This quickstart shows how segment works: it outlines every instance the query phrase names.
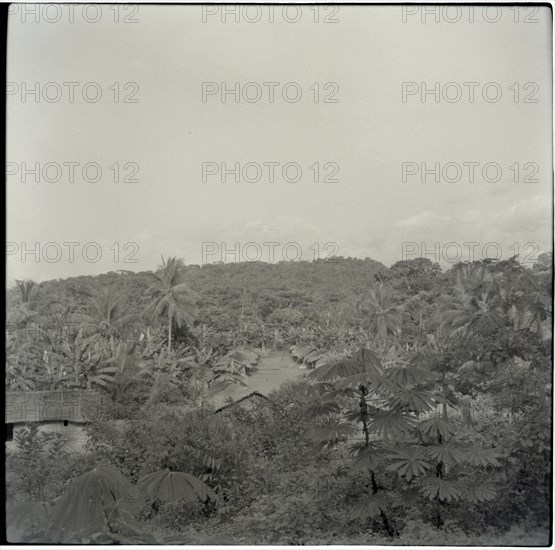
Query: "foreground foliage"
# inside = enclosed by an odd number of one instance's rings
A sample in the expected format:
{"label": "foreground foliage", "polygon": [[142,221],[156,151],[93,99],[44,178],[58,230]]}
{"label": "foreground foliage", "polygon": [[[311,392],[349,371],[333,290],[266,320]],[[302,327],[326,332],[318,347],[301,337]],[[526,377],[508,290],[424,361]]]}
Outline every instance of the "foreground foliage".
{"label": "foreground foliage", "polygon": [[[445,273],[428,261],[399,262],[389,269],[371,262],[345,260],[334,264],[183,267],[176,259],[167,259],[158,274],[112,275],[113,290],[102,293],[103,278],[36,285],[22,284],[8,293],[8,321],[27,328],[7,333],[7,385],[12,391],[71,387],[96,388],[104,394],[103,409],[88,427],[89,444],[83,452],[70,451],[62,436],[43,433],[34,425],[15,432],[16,451],[7,455],[9,539],[24,542],[57,542],[197,544],[448,544],[460,545],[547,544],[549,531],[551,436],[551,258],[545,257],[529,270],[514,260],[459,265]],[[220,359],[237,344],[279,349],[305,342],[326,350],[334,359],[272,393],[269,400],[215,414],[205,396],[215,384],[236,383],[240,377]],[[46,321],[61,330],[28,335]]]}

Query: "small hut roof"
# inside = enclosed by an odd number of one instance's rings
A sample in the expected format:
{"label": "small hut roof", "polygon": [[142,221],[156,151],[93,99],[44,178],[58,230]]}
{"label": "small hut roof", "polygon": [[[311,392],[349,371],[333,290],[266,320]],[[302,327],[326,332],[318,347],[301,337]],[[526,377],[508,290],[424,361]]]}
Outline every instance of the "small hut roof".
{"label": "small hut roof", "polygon": [[314,350],[305,356],[304,359],[305,362],[311,362],[311,363],[316,361],[325,355],[325,351],[321,350]]}
{"label": "small hut roof", "polygon": [[215,413],[221,412],[223,410],[236,405],[248,399],[255,397],[263,398],[265,400],[270,401],[270,399],[265,395],[257,391],[253,391],[236,400],[231,403],[226,404],[217,409]]}
{"label": "small hut roof", "polygon": [[101,404],[105,396],[97,392],[85,390],[59,390],[55,391],[36,391],[6,392],[5,411],[5,423],[21,423],[53,421],[67,421],[79,423],[84,423],[99,417]]}
{"label": "small hut roof", "polygon": [[247,347],[241,346],[231,351],[221,358],[218,362],[218,364],[228,366],[236,366],[237,364],[249,366],[255,365],[258,361],[261,356],[256,352]]}
{"label": "small hut roof", "polygon": [[317,350],[311,345],[305,345],[307,346],[303,346],[299,351],[298,349],[297,355],[298,359],[303,359],[309,354]]}
{"label": "small hut roof", "polygon": [[325,353],[321,356],[321,357],[317,359],[315,363],[315,367],[317,368],[324,365],[328,364],[331,360],[330,356]]}

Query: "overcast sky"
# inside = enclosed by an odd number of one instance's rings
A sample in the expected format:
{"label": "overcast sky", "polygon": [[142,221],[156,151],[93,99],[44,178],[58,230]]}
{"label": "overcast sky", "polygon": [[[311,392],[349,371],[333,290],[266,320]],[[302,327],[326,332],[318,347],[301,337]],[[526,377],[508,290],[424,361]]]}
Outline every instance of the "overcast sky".
{"label": "overcast sky", "polygon": [[[201,6],[141,6],[136,14],[103,6],[98,23],[86,22],[99,15],[78,5],[72,18],[64,5],[61,14],[42,12],[39,22],[18,10],[10,19],[8,41],[8,129],[8,177],[8,284],[16,278],[43,280],[123,269],[156,269],[161,254],[182,256],[187,263],[202,263],[202,242],[235,244],[277,242],[274,259],[281,260],[286,243],[298,242],[304,260],[314,257],[314,243],[338,243],[337,255],[373,258],[388,265],[402,258],[402,242],[426,243],[429,249],[451,243],[477,242],[476,257],[486,243],[497,242],[504,258],[514,254],[516,244],[524,254],[551,249],[551,20],[548,8],[519,14],[504,7],[499,22],[488,22],[478,7],[471,24],[466,10],[457,24],[429,17],[424,24],[419,13],[402,18],[402,7],[341,6],[336,14],[303,10],[298,23],[285,22],[282,7],[275,7],[273,24],[266,6],[258,22],[223,20],[220,12],[203,18]],[[222,102],[220,93],[202,98],[203,82],[258,83],[263,93],[259,101]],[[258,163],[264,170],[259,182],[238,181],[229,173],[223,184],[219,174],[202,178],[202,164]],[[465,170],[458,182],[433,181],[434,176],[402,175],[403,163],[428,164],[455,162]],[[440,84],[440,91],[453,99],[459,86],[464,93],[458,102],[416,93],[402,101],[403,82]],[[52,163],[45,176],[56,180],[56,166],[62,167],[61,181],[47,182],[43,172],[22,182],[22,165]],[[97,163],[103,171],[99,182],[85,182],[80,172],[86,163]],[[497,163],[503,173],[496,183],[486,182],[481,173],[486,163]],[[297,162],[303,174],[297,183],[283,180],[282,166]],[[103,96],[96,104],[82,99],[87,82],[98,83],[85,90],[91,99],[100,87]],[[278,162],[274,183],[269,182],[264,162]],[[29,89],[39,83],[38,103],[30,92],[22,102],[23,82]],[[299,88],[303,95],[297,103],[283,100],[284,84],[291,98]],[[477,163],[474,183],[469,182],[465,163]],[[276,82],[274,103],[269,103],[266,82]],[[487,82],[490,99],[501,89],[501,99],[489,102],[481,95]],[[463,82],[477,82],[473,103]],[[221,244],[215,250],[205,261],[221,260]],[[122,182],[137,164],[136,182]],[[247,254],[234,259],[254,259],[257,250],[251,246]],[[77,163],[73,182],[69,181],[69,162]],[[67,82],[77,82],[71,104]],[[446,176],[457,180],[456,166],[451,164]],[[38,246],[39,257],[21,252]],[[334,104],[321,101],[335,90]],[[335,181],[322,181],[336,167]],[[268,247],[263,247],[261,260],[269,260]],[[284,15],[292,21],[298,14],[291,10]],[[123,17],[136,19],[137,23],[123,23]],[[338,22],[323,24],[324,15]],[[253,164],[247,177],[257,177]],[[120,182],[114,181],[118,161]],[[320,181],[314,182],[317,161]],[[246,92],[255,98],[254,84]],[[123,263],[125,256],[140,262]],[[496,178],[494,165],[487,177]],[[298,254],[289,246],[288,257]],[[246,17],[257,18],[253,8]],[[523,23],[525,16],[538,22]]]}

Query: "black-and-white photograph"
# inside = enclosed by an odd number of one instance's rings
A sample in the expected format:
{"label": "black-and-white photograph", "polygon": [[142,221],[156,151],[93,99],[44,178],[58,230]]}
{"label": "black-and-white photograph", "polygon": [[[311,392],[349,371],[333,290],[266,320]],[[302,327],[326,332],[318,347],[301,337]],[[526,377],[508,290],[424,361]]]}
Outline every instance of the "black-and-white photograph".
{"label": "black-and-white photograph", "polygon": [[5,541],[15,545],[282,546],[353,546],[538,547],[552,544],[553,220],[553,20],[551,4],[137,3],[58,3],[6,4],[6,192]]}

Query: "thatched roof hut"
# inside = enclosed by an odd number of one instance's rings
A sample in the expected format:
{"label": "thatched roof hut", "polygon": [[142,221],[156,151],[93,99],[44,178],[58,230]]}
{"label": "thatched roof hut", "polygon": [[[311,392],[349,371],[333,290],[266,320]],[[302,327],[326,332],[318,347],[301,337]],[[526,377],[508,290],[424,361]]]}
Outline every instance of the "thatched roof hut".
{"label": "thatched roof hut", "polygon": [[237,372],[246,374],[246,373],[251,371],[258,362],[260,358],[259,354],[253,350],[245,346],[241,346],[231,351],[219,360],[219,364],[230,368]]}
{"label": "thatched roof hut", "polygon": [[265,395],[257,391],[252,391],[241,397],[216,409],[215,413],[218,413],[226,409],[240,405],[248,408],[250,406],[256,402],[270,402],[270,399]]}
{"label": "thatched roof hut", "polygon": [[335,360],[335,359],[330,356],[330,355],[326,353],[323,355],[315,361],[314,366],[316,368],[320,368],[318,367],[324,366],[331,363],[331,362]]}
{"label": "thatched roof hut", "polygon": [[327,352],[324,350],[314,350],[308,354],[303,358],[303,362],[312,367],[314,367],[315,366],[317,361],[326,355]]}
{"label": "thatched roof hut", "polygon": [[292,356],[296,359],[300,361],[311,352],[316,351],[316,349],[313,345],[309,344],[299,344],[292,347],[291,352]]}
{"label": "thatched roof hut", "polygon": [[9,424],[64,421],[76,423],[85,423],[99,417],[100,413],[100,406],[105,397],[97,392],[86,390],[58,390],[56,391],[36,391],[6,392],[5,411],[5,423]]}

